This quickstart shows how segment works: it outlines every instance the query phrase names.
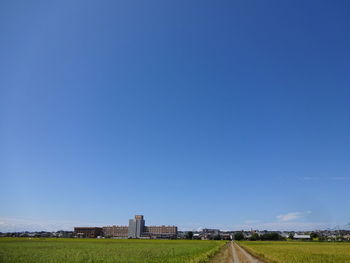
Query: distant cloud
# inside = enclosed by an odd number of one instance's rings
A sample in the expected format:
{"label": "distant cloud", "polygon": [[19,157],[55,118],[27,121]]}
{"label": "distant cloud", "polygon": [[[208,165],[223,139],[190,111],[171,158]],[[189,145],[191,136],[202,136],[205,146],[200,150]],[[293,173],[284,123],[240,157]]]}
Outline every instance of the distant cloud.
{"label": "distant cloud", "polygon": [[286,221],[277,221],[273,222],[265,222],[254,224],[246,224],[236,225],[232,228],[238,230],[242,229],[246,230],[255,229],[263,230],[282,231],[310,231],[318,229],[325,229],[330,227],[329,223],[323,222],[306,222]]}
{"label": "distant cloud", "polygon": [[38,218],[20,217],[6,217],[0,216],[0,232],[27,231],[47,231],[68,230],[72,230],[76,226],[100,226],[104,224],[93,222],[72,221],[62,220],[47,220]]}
{"label": "distant cloud", "polygon": [[311,211],[306,211],[308,212],[292,212],[285,214],[279,215],[278,214],[277,219],[284,222],[292,221],[302,218],[306,215],[311,213]]}
{"label": "distant cloud", "polygon": [[182,231],[201,231],[201,230],[206,228],[215,229],[219,229],[225,231],[233,230],[232,229],[232,225],[220,224],[211,224],[209,225],[205,223],[193,222],[185,222],[187,223],[177,225],[179,230]]}
{"label": "distant cloud", "polygon": [[295,222],[282,221],[278,222],[268,222],[260,225],[259,229],[276,230],[280,231],[283,230],[287,230],[285,231],[292,230],[296,231],[301,230],[307,230],[324,229],[328,227],[328,224],[323,222]]}
{"label": "distant cloud", "polygon": [[248,224],[255,224],[260,222],[260,220],[247,220],[243,223]]}
{"label": "distant cloud", "polygon": [[235,229],[252,229],[250,228],[264,230],[289,231],[306,230],[324,229],[330,227],[328,223],[322,222],[307,221],[308,216],[313,212],[309,211],[302,212],[291,212],[283,214],[276,216],[276,220],[271,222],[263,222],[259,220],[246,220],[243,224],[234,226]]}

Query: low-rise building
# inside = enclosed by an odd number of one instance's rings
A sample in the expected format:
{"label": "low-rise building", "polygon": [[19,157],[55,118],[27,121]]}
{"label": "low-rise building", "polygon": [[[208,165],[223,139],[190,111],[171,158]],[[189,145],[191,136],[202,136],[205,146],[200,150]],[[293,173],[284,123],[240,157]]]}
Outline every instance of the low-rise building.
{"label": "low-rise building", "polygon": [[161,238],[172,239],[177,237],[178,230],[176,226],[145,226],[145,221],[142,215],[136,215],[134,219],[129,219],[129,226],[105,226],[101,228],[95,227],[75,227],[74,231],[75,237],[80,237],[95,238],[99,236],[103,236],[109,238]]}
{"label": "low-rise building", "polygon": [[128,238],[128,227],[126,226],[118,226],[112,225],[114,226],[106,226],[102,228],[103,230],[103,236],[109,238]]}
{"label": "low-rise building", "polygon": [[302,234],[294,234],[293,238],[296,239],[300,239],[298,240],[303,239],[311,239],[311,236],[310,235]]}
{"label": "low-rise building", "polygon": [[218,229],[208,229],[206,228],[201,231],[201,239],[204,240],[208,240],[216,238],[216,237],[220,236],[220,230]]}
{"label": "low-rise building", "polygon": [[164,226],[145,226],[144,228],[141,236],[143,237],[158,238],[177,238],[177,227],[175,226],[166,226],[162,225]]}
{"label": "low-rise building", "polygon": [[74,230],[74,234],[76,237],[85,238],[96,238],[103,235],[102,228],[100,227],[75,227]]}

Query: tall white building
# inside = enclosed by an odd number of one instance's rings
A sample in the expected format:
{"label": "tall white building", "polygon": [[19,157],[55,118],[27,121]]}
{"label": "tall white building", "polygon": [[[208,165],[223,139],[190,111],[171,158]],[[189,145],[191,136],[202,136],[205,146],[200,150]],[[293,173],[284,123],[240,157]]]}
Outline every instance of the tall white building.
{"label": "tall white building", "polygon": [[135,215],[135,218],[129,220],[128,234],[128,238],[140,238],[142,233],[144,232],[145,220],[144,222],[143,215]]}

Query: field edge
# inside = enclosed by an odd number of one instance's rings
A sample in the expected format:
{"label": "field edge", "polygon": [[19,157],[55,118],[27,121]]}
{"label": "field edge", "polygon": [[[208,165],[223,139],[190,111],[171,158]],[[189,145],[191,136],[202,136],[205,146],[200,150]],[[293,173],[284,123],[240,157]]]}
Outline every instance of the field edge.
{"label": "field edge", "polygon": [[236,244],[246,251],[246,252],[250,254],[254,257],[265,263],[279,263],[279,262],[266,258],[265,254],[259,253],[245,246],[240,243],[236,242]]}

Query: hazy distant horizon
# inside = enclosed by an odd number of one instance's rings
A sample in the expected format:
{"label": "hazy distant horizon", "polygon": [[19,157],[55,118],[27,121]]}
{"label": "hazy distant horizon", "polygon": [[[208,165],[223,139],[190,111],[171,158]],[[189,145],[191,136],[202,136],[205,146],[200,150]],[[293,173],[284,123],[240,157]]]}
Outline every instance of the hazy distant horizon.
{"label": "hazy distant horizon", "polygon": [[[119,223],[86,222],[82,221],[70,221],[48,220],[41,220],[37,218],[8,218],[0,217],[0,232],[12,232],[35,231],[57,231],[61,230],[68,231],[73,231],[75,227],[98,227],[116,225],[122,225],[127,226],[129,222]],[[244,230],[248,231],[252,229],[257,230],[282,231],[310,231],[332,229],[341,229],[345,230],[349,229],[350,223],[342,226],[328,226],[321,223],[304,224],[302,227],[298,224],[289,223],[285,224],[276,222],[271,223],[247,222],[245,224],[238,226],[239,225],[231,226],[225,226],[218,224],[212,226],[198,225],[192,227],[177,225],[179,231],[199,231],[205,228],[215,229],[219,229],[223,231],[235,231]],[[146,225],[155,225],[150,222],[149,223],[146,217]],[[170,224],[163,223],[160,225],[168,225]]]}
{"label": "hazy distant horizon", "polygon": [[181,229],[192,230],[205,227],[225,229],[256,228],[308,230],[344,226],[350,222],[350,210],[346,207],[350,184],[350,48],[350,1],[225,1],[102,1],[15,1],[1,1],[0,9],[0,229],[72,226],[76,223],[89,224],[125,224],[134,214],[143,213],[149,225],[177,225]]}

